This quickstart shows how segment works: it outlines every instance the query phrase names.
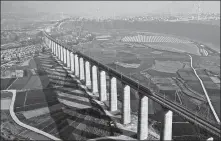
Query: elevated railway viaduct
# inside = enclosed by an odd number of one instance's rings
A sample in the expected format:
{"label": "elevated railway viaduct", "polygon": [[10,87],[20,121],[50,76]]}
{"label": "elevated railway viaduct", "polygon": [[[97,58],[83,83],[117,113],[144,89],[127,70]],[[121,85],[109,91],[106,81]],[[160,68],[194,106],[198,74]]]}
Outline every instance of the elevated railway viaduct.
{"label": "elevated railway viaduct", "polygon": [[122,118],[122,124],[127,124],[131,122],[130,95],[130,89],[132,88],[138,91],[139,97],[138,123],[137,134],[137,139],[142,140],[147,139],[148,135],[148,100],[149,98],[153,100],[159,104],[164,108],[164,113],[162,119],[162,127],[160,136],[161,140],[172,140],[172,131],[173,113],[178,114],[189,122],[197,125],[207,131],[211,136],[206,140],[220,139],[220,124],[215,125],[199,116],[182,106],[172,102],[168,99],[161,96],[154,91],[126,76],[90,57],[78,51],[70,50],[69,47],[54,39],[46,33],[44,31],[44,40],[46,44],[51,48],[52,53],[68,67],[74,75],[82,81],[84,81],[86,86],[89,87],[91,86],[93,93],[98,93],[100,101],[107,101],[106,76],[107,73],[110,77],[110,95],[109,101],[110,105],[109,110],[112,111],[117,111],[117,79],[121,82],[123,86],[123,95],[122,112],[121,110]]}

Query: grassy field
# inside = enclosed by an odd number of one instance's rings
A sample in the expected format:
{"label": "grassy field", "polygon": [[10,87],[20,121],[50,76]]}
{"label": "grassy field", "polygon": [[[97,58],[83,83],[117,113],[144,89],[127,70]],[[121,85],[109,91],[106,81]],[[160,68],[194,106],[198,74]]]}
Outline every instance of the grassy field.
{"label": "grassy field", "polygon": [[9,110],[11,102],[11,98],[3,98],[5,99],[1,99],[1,110]]}
{"label": "grassy field", "polygon": [[152,70],[153,69],[157,71],[169,73],[176,73],[179,69],[183,68],[184,65],[180,62],[178,61],[161,61],[155,60],[155,64],[156,65],[152,66]]}
{"label": "grassy field", "polygon": [[169,77],[176,77],[177,76],[176,73],[169,73],[161,72],[156,70],[150,69],[147,70],[143,72],[147,73],[153,77],[155,76],[164,77],[162,78],[166,77],[164,78]]}
{"label": "grassy field", "polygon": [[55,112],[61,110],[62,106],[60,103],[58,104],[56,104],[49,107],[45,107],[32,110],[22,112],[22,114],[26,117],[24,118],[28,119],[35,117],[38,117],[42,115],[51,114],[49,113]]}
{"label": "grassy field", "polygon": [[21,136],[19,136],[20,131],[21,132],[24,131],[24,128],[21,127],[16,124],[11,117],[9,111],[7,110],[1,110],[1,135],[4,139],[11,140],[16,140],[14,139],[20,140],[25,138]]}
{"label": "grassy field", "polygon": [[44,90],[34,90],[19,92],[18,93],[16,97],[15,103],[14,107],[17,112],[23,110],[32,110],[37,108],[41,108],[46,106],[53,105],[58,103],[56,96],[56,95],[53,91],[53,89],[46,89]]}
{"label": "grassy field", "polygon": [[185,81],[198,81],[198,79],[195,75],[192,69],[182,69],[178,70],[177,74]]}
{"label": "grassy field", "polygon": [[[12,118],[9,111],[9,107],[11,103],[11,100],[12,94],[7,92],[5,93],[1,93],[1,98],[2,98],[2,95],[7,95],[7,97],[8,102],[6,103],[7,102],[0,103],[5,105],[1,106],[1,141],[2,139],[2,138],[6,140],[30,140],[31,138],[36,140],[37,139],[46,139],[46,137],[41,138],[43,137],[39,134],[36,134],[36,133],[26,129],[21,126],[18,125]],[[6,97],[6,96],[3,96],[4,98],[4,100],[6,100],[5,97]],[[26,134],[21,134],[24,133]]]}
{"label": "grassy field", "polygon": [[20,89],[23,89],[25,84],[27,83],[30,78],[28,77],[21,77],[23,78],[19,78],[11,85],[9,89],[18,89],[16,90]]}
{"label": "grassy field", "polygon": [[7,98],[11,98],[12,97],[12,93],[10,92],[1,91],[1,99]]}
{"label": "grassy field", "polygon": [[155,49],[163,50],[168,51],[176,52],[181,53],[188,53],[200,56],[201,55],[199,51],[198,47],[193,44],[189,44],[175,43],[145,43],[145,45],[147,45]]}
{"label": "grassy field", "polygon": [[212,73],[220,75],[220,56],[214,55],[215,56],[199,57],[193,56],[193,64],[194,68],[206,69],[207,70],[212,72]]}

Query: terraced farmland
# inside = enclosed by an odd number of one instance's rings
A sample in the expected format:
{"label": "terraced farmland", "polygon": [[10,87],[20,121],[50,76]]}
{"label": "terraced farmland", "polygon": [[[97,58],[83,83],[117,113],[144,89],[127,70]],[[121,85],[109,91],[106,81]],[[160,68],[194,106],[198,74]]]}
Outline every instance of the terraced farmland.
{"label": "terraced farmland", "polygon": [[182,40],[177,38],[164,36],[150,36],[138,35],[136,36],[127,36],[121,39],[122,42],[147,42],[145,43],[149,42],[153,43],[151,42],[166,43],[193,43],[187,40]]}
{"label": "terraced farmland", "polygon": [[190,41],[186,40],[179,39],[174,37],[164,36],[152,36],[138,35],[136,36],[127,36],[121,39],[122,42],[137,43],[139,43],[143,45],[146,45],[146,47],[150,47],[159,50],[170,51],[174,52],[185,53],[185,52],[187,53],[194,54],[199,56],[201,55],[200,52],[199,48]]}

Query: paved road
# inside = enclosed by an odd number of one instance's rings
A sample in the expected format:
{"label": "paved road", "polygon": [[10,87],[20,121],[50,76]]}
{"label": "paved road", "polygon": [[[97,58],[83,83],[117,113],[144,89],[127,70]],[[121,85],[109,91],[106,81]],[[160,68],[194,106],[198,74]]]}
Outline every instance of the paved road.
{"label": "paved road", "polygon": [[193,66],[193,61],[192,56],[188,54],[189,58],[190,56],[191,63],[191,67],[193,70],[198,79],[199,80],[202,87],[207,100],[211,110],[212,110],[212,112],[217,122],[220,123],[220,120],[211,102],[211,99],[209,97],[205,87],[202,80],[201,79],[198,75],[194,67]]}
{"label": "paved road", "polygon": [[[15,135],[17,137],[21,137],[21,136],[27,139],[40,140],[49,140],[51,139],[46,136],[38,133],[40,132],[38,131],[37,131],[31,127],[28,126],[19,121],[14,112],[14,103],[16,95],[16,91],[14,90],[6,90],[8,98],[9,99],[11,100],[10,104],[7,106],[10,106],[6,109],[9,111],[5,112],[4,110],[3,113],[5,117],[5,114],[9,112],[10,113],[8,117],[7,118],[9,122],[10,125],[9,130],[10,128],[11,127],[13,127],[17,130],[14,130],[13,135]],[[6,123],[3,121],[2,121],[2,122]],[[27,134],[22,134],[25,133]],[[51,138],[54,139],[56,138]]]}

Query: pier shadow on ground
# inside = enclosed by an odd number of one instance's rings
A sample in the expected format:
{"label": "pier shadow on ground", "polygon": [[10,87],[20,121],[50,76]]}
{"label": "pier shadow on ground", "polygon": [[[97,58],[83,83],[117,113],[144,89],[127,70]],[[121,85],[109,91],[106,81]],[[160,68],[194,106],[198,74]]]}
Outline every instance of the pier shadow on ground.
{"label": "pier shadow on ground", "polygon": [[[130,131],[124,131],[120,130],[111,124],[112,121],[110,117],[108,117],[100,106],[96,103],[86,94],[84,89],[80,88],[78,82],[69,75],[66,70],[62,69],[60,64],[52,57],[50,52],[46,51],[44,54],[40,54],[35,60],[37,67],[43,69],[47,74],[50,83],[48,84],[47,88],[50,88],[50,91],[46,90],[47,89],[42,89],[44,96],[40,98],[45,101],[49,108],[50,117],[48,121],[32,125],[63,140],[84,140],[103,137],[108,136],[116,136],[127,133],[131,135]],[[52,95],[57,97],[55,104],[62,103],[60,109],[55,112],[54,110],[50,109],[51,104],[50,103]],[[44,80],[41,80],[41,83],[44,83]],[[50,97],[48,94],[46,93],[50,93]]]}

